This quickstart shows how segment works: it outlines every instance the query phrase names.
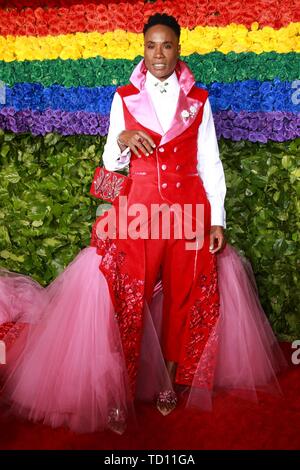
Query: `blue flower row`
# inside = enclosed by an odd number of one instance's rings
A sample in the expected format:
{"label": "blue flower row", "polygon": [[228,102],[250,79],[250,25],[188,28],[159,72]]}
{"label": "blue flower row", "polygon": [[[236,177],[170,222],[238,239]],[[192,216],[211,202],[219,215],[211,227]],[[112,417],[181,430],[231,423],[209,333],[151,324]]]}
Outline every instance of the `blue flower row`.
{"label": "blue flower row", "polygon": [[[273,79],[275,80],[262,82],[255,80],[237,81],[233,83],[221,83],[215,82],[208,86],[198,83],[196,84],[208,89],[213,112],[229,110],[236,112],[244,111],[253,112],[259,112],[282,111],[296,113],[300,112],[300,90],[295,89],[295,83]],[[81,86],[68,88],[58,85],[53,85],[49,87],[44,87],[40,84],[20,83],[10,87],[6,87],[5,103],[1,105],[0,109],[4,106],[12,107],[17,111],[28,109],[42,111],[53,109],[72,112],[81,111],[99,113],[103,115],[109,114],[112,100],[116,86],[103,86],[90,88]]]}

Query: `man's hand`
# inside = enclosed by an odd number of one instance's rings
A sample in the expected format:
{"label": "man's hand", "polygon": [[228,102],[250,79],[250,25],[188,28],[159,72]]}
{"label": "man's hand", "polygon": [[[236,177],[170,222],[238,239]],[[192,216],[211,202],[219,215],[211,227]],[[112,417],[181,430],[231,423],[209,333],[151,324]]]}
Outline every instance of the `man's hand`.
{"label": "man's hand", "polygon": [[133,153],[139,157],[141,157],[141,151],[146,157],[153,153],[153,150],[156,146],[153,140],[148,134],[143,131],[137,130],[126,130],[121,132],[118,138],[118,143],[125,147],[123,148],[129,147]]}
{"label": "man's hand", "polygon": [[210,246],[209,251],[212,253],[216,253],[220,251],[225,245],[225,239],[224,230],[222,226],[213,225],[215,226],[211,226],[210,237]]}

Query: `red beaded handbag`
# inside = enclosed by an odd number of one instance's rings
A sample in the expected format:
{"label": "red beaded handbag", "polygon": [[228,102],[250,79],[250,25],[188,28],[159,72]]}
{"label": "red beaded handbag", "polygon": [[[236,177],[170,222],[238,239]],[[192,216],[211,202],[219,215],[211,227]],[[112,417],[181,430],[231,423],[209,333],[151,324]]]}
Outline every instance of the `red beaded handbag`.
{"label": "red beaded handbag", "polygon": [[97,167],[95,171],[92,184],[90,189],[90,193],[94,196],[101,199],[105,200],[109,202],[114,202],[119,196],[128,194],[131,182],[131,178],[125,175],[115,172],[107,170],[103,167]]}

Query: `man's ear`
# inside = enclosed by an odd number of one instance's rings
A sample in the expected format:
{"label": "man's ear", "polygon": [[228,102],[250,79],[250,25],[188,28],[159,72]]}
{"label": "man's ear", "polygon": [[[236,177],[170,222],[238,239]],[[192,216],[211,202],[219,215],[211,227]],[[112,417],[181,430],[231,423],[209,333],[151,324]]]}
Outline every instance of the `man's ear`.
{"label": "man's ear", "polygon": [[181,52],[181,44],[178,44],[178,58],[180,56]]}

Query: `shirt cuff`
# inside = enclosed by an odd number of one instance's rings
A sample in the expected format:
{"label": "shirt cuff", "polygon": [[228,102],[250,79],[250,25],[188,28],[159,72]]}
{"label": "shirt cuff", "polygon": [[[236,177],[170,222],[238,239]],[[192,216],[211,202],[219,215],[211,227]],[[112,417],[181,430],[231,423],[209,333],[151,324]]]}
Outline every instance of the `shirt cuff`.
{"label": "shirt cuff", "polygon": [[129,147],[126,148],[126,149],[119,154],[116,160],[116,163],[117,169],[122,169],[126,167],[129,163],[130,162],[131,152]]}
{"label": "shirt cuff", "polygon": [[226,228],[226,212],[224,208],[222,207],[217,207],[211,204],[211,225],[224,226],[222,227]]}

